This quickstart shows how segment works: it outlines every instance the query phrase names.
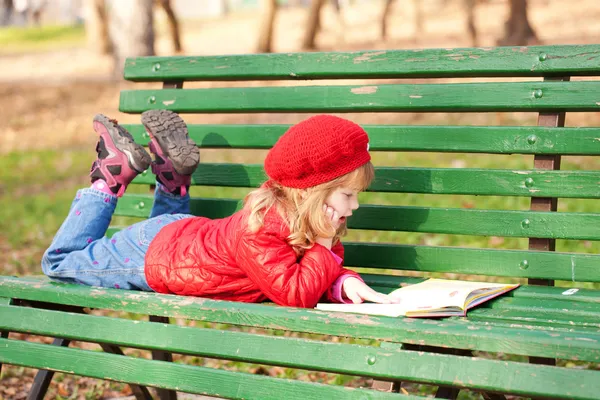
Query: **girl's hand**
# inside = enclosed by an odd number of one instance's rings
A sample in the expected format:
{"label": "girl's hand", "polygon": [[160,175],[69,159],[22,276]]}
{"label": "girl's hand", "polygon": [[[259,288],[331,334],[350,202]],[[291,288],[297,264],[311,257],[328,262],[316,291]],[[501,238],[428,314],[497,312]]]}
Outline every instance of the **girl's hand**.
{"label": "girl's hand", "polygon": [[[323,207],[323,211],[328,218],[331,222],[332,226],[333,226],[337,229],[341,223],[339,221],[340,217],[337,211],[336,211],[331,207],[324,203]],[[330,250],[331,250],[332,246],[333,237],[327,237],[329,238],[320,237],[316,239],[316,243],[318,243]]]}
{"label": "girl's hand", "polygon": [[333,208],[329,206],[325,203],[323,206],[323,211],[325,214],[329,219],[332,225],[335,229],[338,229],[341,223],[340,222],[340,216],[338,212]]}
{"label": "girl's hand", "polygon": [[359,279],[353,277],[349,277],[344,280],[342,287],[343,294],[355,304],[359,304],[365,301],[370,301],[376,303],[388,304],[393,303],[400,303],[399,299],[375,291]]}

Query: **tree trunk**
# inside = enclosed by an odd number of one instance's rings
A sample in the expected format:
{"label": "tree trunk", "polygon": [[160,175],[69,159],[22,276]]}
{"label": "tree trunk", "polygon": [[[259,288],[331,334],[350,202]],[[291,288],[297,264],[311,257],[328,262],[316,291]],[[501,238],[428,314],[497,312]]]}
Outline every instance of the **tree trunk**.
{"label": "tree trunk", "polygon": [[307,50],[311,50],[316,48],[315,43],[316,35],[319,29],[320,25],[320,12],[325,0],[312,0],[310,7],[304,38],[302,44],[302,49]]}
{"label": "tree trunk", "polygon": [[415,40],[418,40],[422,34],[423,30],[423,17],[422,4],[421,0],[413,0],[413,4],[415,15]]}
{"label": "tree trunk", "polygon": [[502,39],[498,40],[498,45],[505,46],[520,46],[538,42],[537,35],[529,23],[527,13],[527,0],[510,0],[510,14],[508,19],[505,24],[505,35]]}
{"label": "tree trunk", "polygon": [[465,0],[464,3],[465,10],[467,14],[467,29],[469,33],[471,40],[471,47],[477,47],[477,33],[475,25],[475,14],[476,0]]}
{"label": "tree trunk", "polygon": [[130,0],[126,1],[118,0],[111,0],[109,31],[114,51],[113,52],[115,64],[115,74],[120,74],[124,66],[125,59],[128,57],[147,56],[155,55],[154,44],[155,35],[154,30],[152,9],[153,4],[153,0]]}
{"label": "tree trunk", "polygon": [[277,0],[261,0],[262,17],[261,21],[257,52],[262,53],[268,53],[272,52],[273,35],[275,18],[278,7]]}
{"label": "tree trunk", "polygon": [[385,41],[387,34],[387,17],[388,15],[391,11],[394,0],[386,0],[386,2],[382,13],[381,22],[381,39]]}
{"label": "tree trunk", "polygon": [[85,26],[87,39],[89,47],[99,54],[107,55],[112,53],[112,46],[109,38],[108,27],[108,17],[106,7],[105,0],[86,0],[85,5]]}
{"label": "tree trunk", "polygon": [[13,1],[11,0],[1,0],[0,2],[0,6],[2,13],[2,19],[0,22],[0,26],[6,26],[10,25],[14,9]]}
{"label": "tree trunk", "polygon": [[170,32],[174,50],[177,53],[182,53],[182,48],[180,36],[180,29],[178,20],[174,12],[171,4],[171,0],[159,0],[158,2],[165,12],[168,20]]}

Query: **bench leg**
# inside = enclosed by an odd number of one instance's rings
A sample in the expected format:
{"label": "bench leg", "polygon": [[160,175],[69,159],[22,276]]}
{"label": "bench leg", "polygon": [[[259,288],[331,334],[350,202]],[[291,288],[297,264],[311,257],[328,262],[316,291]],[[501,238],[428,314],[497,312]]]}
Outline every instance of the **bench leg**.
{"label": "bench leg", "polygon": [[374,380],[372,384],[372,388],[379,391],[398,393],[400,392],[401,382],[399,381],[395,381],[391,382],[387,381],[382,381]]}
{"label": "bench leg", "polygon": [[[27,400],[43,400],[48,389],[54,374],[54,371],[44,370],[39,370],[34,379],[34,382],[27,397]],[[55,338],[52,344],[56,346],[68,347],[70,343],[70,340],[59,338]]]}
{"label": "bench leg", "polygon": [[[7,339],[9,336],[9,332],[7,331],[0,331],[0,337],[4,339]],[[0,363],[0,376],[1,378],[2,368],[2,363]]]}
{"label": "bench leg", "polygon": [[[160,400],[177,400],[177,395],[176,391],[165,389],[156,389],[158,396]],[[173,361],[172,354],[168,352],[152,350],[152,359],[157,360],[171,362]],[[152,322],[164,323],[169,324],[169,318],[161,316],[155,316],[151,315],[148,319]]]}
{"label": "bench leg", "polygon": [[451,387],[446,387],[440,386],[437,391],[435,397],[436,398],[455,400],[456,400],[460,392],[460,389]]}
{"label": "bench leg", "polygon": [[[376,390],[380,391],[398,393],[401,391],[401,381],[384,381],[374,380],[371,387]],[[402,343],[381,342],[380,347],[387,349],[401,349],[406,348]]]}
{"label": "bench leg", "polygon": [[[130,384],[130,387],[136,399],[137,400],[152,400],[153,398],[149,391],[145,386],[141,386]],[[104,352],[109,353],[120,355],[125,355],[122,351],[119,346],[104,343],[100,343],[100,347],[101,346]]]}
{"label": "bench leg", "polygon": [[485,400],[506,400],[506,398],[504,395],[500,394],[484,392],[481,392],[481,394]]}
{"label": "bench leg", "polygon": [[[4,305],[8,306],[12,304],[12,299],[10,298],[5,298],[1,297],[0,300],[0,305],[4,306]],[[7,331],[0,331],[0,337],[6,339],[9,337],[9,332]],[[1,378],[2,367],[2,363],[0,363],[0,376]]]}
{"label": "bench leg", "polygon": [[[45,395],[55,371],[40,370],[36,375],[34,382],[27,399],[42,399]],[[18,305],[46,309],[85,314],[86,312],[83,307],[63,305],[34,301],[20,301]],[[132,384],[128,384],[137,400],[153,400],[152,396],[146,387]],[[117,346],[103,343],[98,343],[105,352],[121,355],[124,355],[121,349]],[[68,346],[70,341],[65,339],[55,338],[52,345],[64,346]]]}

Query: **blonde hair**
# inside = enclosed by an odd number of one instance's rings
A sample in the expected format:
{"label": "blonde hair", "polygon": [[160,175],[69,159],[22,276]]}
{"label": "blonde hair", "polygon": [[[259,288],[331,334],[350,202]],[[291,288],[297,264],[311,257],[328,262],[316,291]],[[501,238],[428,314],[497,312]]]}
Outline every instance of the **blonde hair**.
{"label": "blonde hair", "polygon": [[280,215],[287,223],[290,230],[290,234],[287,239],[298,255],[302,255],[306,249],[311,248],[318,237],[333,237],[334,245],[346,232],[346,222],[336,230],[331,224],[322,209],[324,202],[334,190],[343,187],[362,192],[369,186],[374,177],[374,168],[371,162],[367,163],[344,175],[319,185],[304,189],[288,188],[273,181],[249,193],[244,200],[244,209],[249,210],[248,227],[251,232],[258,232],[264,224],[264,217],[271,208],[275,206]]}

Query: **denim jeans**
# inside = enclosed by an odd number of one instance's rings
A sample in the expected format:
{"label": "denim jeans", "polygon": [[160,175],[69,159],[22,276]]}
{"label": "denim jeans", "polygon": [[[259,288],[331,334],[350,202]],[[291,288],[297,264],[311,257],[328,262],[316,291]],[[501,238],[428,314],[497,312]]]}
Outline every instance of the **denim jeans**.
{"label": "denim jeans", "polygon": [[105,236],[117,203],[117,197],[91,188],[82,189],[78,191],[68,214],[42,259],[42,270],[50,278],[57,281],[103,287],[151,291],[144,274],[144,258],[149,245],[161,228],[170,223],[182,219],[192,217],[189,213],[189,194],[182,196],[174,195],[164,192],[157,183],[152,211],[149,219],[132,225],[116,233],[110,238]]}

